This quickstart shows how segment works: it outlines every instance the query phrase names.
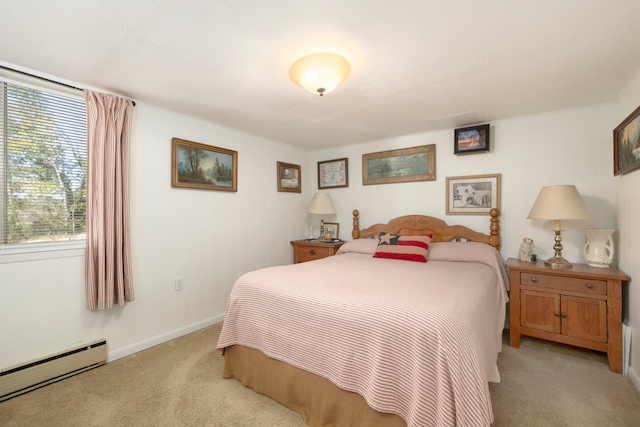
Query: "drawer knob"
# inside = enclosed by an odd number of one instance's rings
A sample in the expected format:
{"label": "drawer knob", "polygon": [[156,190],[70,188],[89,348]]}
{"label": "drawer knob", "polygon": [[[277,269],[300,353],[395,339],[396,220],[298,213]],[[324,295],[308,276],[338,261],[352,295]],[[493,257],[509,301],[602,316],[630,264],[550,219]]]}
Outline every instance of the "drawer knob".
{"label": "drawer knob", "polygon": [[535,277],[532,277],[531,280],[534,284],[535,283],[539,280]]}
{"label": "drawer knob", "polygon": [[560,315],[560,313],[556,311],[554,312],[554,316],[559,317]]}
{"label": "drawer knob", "polygon": [[590,283],[587,283],[586,286],[588,289],[593,289],[594,287],[594,285]]}
{"label": "drawer knob", "polygon": [[563,313],[561,314],[562,318],[567,318],[567,314],[565,313]]}
{"label": "drawer knob", "polygon": [[315,255],[316,251],[315,253],[315,250],[311,249],[313,250],[310,250],[310,255]]}

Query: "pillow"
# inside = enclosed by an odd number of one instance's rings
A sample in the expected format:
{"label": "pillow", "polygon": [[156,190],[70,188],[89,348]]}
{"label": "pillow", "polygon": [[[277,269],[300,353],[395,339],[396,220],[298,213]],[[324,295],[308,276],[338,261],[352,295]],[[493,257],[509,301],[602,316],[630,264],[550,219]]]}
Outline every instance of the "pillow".
{"label": "pillow", "polygon": [[364,254],[373,255],[377,246],[378,241],[376,239],[365,238],[361,239],[357,239],[347,242],[338,249],[336,255],[350,253],[359,253]]}
{"label": "pillow", "polygon": [[398,259],[419,262],[427,262],[429,245],[433,236],[432,234],[425,235],[407,236],[380,232],[378,244],[374,256],[378,258],[385,258]]}

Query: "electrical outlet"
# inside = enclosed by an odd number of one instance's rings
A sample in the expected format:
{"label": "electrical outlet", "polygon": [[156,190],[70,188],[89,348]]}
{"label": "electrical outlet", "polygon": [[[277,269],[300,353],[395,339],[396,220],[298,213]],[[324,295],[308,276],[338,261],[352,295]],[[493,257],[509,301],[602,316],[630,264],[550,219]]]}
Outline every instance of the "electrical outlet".
{"label": "electrical outlet", "polygon": [[176,277],[175,280],[175,291],[179,291],[183,290],[184,286],[184,278],[182,277]]}

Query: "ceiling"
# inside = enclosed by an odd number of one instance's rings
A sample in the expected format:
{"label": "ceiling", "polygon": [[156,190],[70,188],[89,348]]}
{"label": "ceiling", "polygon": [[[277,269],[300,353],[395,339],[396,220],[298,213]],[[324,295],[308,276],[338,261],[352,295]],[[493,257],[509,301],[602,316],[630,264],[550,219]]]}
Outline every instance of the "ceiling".
{"label": "ceiling", "polygon": [[[66,0],[22,0],[3,3],[0,18],[0,63],[62,81],[107,91],[308,149],[315,149],[487,122],[499,119],[616,100],[640,68],[640,1],[636,0],[275,0],[112,0],[106,1]],[[290,82],[287,69],[299,57],[318,51],[336,52],[349,59],[352,69],[350,77],[331,93],[319,98]]]}

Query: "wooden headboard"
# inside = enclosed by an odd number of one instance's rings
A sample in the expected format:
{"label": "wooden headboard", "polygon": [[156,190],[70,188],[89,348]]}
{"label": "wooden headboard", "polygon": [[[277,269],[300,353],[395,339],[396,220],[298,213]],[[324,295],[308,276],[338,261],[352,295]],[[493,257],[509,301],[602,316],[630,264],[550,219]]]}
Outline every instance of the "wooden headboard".
{"label": "wooden headboard", "polygon": [[386,224],[376,224],[363,230],[359,229],[359,210],[353,210],[353,227],[352,236],[354,239],[365,238],[375,238],[382,231],[389,233],[405,235],[433,234],[432,242],[469,241],[478,242],[488,244],[494,247],[499,251],[501,243],[499,219],[500,211],[494,208],[490,212],[490,234],[486,234],[472,230],[467,227],[459,225],[448,226],[443,220],[433,217],[421,215],[409,215],[396,218],[391,220]]}

